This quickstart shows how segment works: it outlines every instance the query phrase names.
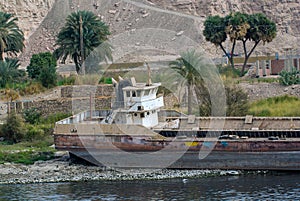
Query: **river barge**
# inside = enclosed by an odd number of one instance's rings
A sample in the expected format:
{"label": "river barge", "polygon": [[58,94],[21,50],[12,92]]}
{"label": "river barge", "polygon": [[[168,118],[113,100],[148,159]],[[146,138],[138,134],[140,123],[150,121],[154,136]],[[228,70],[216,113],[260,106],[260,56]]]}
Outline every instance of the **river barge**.
{"label": "river barge", "polygon": [[111,110],[103,110],[99,111],[93,110],[85,111],[62,120],[56,123],[54,134],[55,147],[59,150],[67,150],[72,155],[83,159],[96,165],[120,168],[167,168],[190,169],[234,169],[257,170],[300,170],[300,117],[264,117],[266,118],[249,116],[243,117],[196,117],[192,115],[188,116],[178,112],[169,110],[160,110],[164,105],[162,96],[156,96],[160,83],[138,83],[133,79],[125,84],[117,84],[117,102]]}

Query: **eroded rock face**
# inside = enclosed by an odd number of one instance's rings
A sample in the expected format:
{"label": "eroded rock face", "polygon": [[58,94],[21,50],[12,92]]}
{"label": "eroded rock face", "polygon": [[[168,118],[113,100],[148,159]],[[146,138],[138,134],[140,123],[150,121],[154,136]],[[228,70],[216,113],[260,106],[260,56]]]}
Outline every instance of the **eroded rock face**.
{"label": "eroded rock face", "polygon": [[[62,0],[2,0],[1,9],[5,11],[15,13],[19,20],[19,24],[26,36],[26,48],[20,59],[24,68],[28,65],[31,55],[36,53],[54,50],[55,39],[58,32],[63,25],[66,16],[72,12],[79,10],[89,10],[93,12],[109,25],[112,33],[111,39],[118,37],[124,33],[129,35],[134,33],[140,29],[151,28],[166,30],[174,33],[172,37],[163,37],[155,39],[150,35],[146,34],[135,41],[128,40],[127,44],[134,44],[133,48],[142,47],[153,40],[152,46],[163,51],[176,48],[175,43],[180,43],[181,38],[185,36],[198,43],[205,51],[208,55],[213,57],[224,54],[213,45],[206,41],[202,35],[203,28],[203,23],[206,17],[210,15],[226,15],[233,11],[239,11],[249,13],[263,12],[270,18],[276,22],[278,30],[277,36],[274,41],[264,46],[262,44],[258,46],[256,50],[261,53],[271,52],[272,54],[276,52],[283,53],[283,47],[289,46],[295,48],[299,46],[300,36],[300,0],[275,0],[271,1],[259,0],[244,1],[236,0],[216,0],[212,1],[204,0],[128,0],[121,1],[117,0],[74,0],[70,1]],[[242,53],[241,47],[237,45],[237,52]],[[174,43],[169,43],[165,40],[170,40]]]}
{"label": "eroded rock face", "polygon": [[18,16],[19,21],[18,23],[25,35],[25,38],[28,39],[35,31],[40,25],[42,21],[52,7],[55,1],[56,0],[1,0],[0,9],[7,12],[15,14],[17,18]]}

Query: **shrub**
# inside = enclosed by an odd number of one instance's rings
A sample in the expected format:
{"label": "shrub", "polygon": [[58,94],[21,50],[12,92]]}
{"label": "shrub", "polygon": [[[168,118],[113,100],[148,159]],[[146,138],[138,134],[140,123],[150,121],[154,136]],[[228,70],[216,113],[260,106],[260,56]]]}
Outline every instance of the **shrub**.
{"label": "shrub", "polygon": [[280,72],[279,75],[280,75],[279,82],[283,85],[289,86],[288,85],[300,84],[300,80],[299,73],[297,70],[293,69],[291,72],[285,71],[285,70]]}
{"label": "shrub", "polygon": [[45,89],[42,85],[41,83],[37,82],[31,82],[24,87],[25,88],[20,89],[20,95],[31,95],[40,93],[44,91]]}
{"label": "shrub", "polygon": [[36,108],[32,108],[25,110],[23,113],[23,117],[27,123],[34,124],[35,124],[39,123],[41,115],[41,111],[40,113]]}
{"label": "shrub", "polygon": [[19,116],[13,113],[7,117],[6,123],[2,125],[1,132],[2,133],[3,133],[5,140],[11,142],[11,143],[15,143],[19,142],[24,138],[26,131],[26,129],[24,125],[23,119]]}
{"label": "shrub", "polygon": [[56,67],[52,66],[52,67],[51,67],[46,66],[42,67],[42,70],[38,78],[39,81],[44,87],[49,88],[56,86],[57,82],[56,84],[57,80]]}
{"label": "shrub", "polygon": [[31,59],[30,62],[29,66],[27,66],[27,70],[29,77],[36,80],[40,82],[43,86],[48,88],[56,85],[57,76],[56,73],[56,65],[57,61],[50,52],[46,52],[44,53],[34,54]]}
{"label": "shrub", "polygon": [[248,99],[248,94],[244,92],[241,88],[235,87],[227,87],[229,86],[225,87],[226,93],[226,98],[227,104],[226,115],[229,116],[243,116],[247,114],[249,108]]}
{"label": "shrub", "polygon": [[100,81],[99,79],[99,84],[112,84],[113,82],[112,83],[112,78],[110,77],[101,77]]}
{"label": "shrub", "polygon": [[27,126],[27,131],[25,135],[25,140],[30,141],[36,140],[40,140],[44,138],[45,133],[43,129],[38,126],[30,125]]}
{"label": "shrub", "polygon": [[[247,114],[248,112],[249,107],[248,100],[248,94],[244,92],[241,88],[235,86],[231,86],[227,85],[226,87],[225,85],[226,103],[226,115],[229,116],[243,116]],[[210,99],[210,95],[208,90],[204,88],[199,92],[196,91],[198,99],[199,99],[201,103],[199,106],[200,116],[210,116],[212,111],[211,112],[212,102],[213,100]]]}
{"label": "shrub", "polygon": [[16,90],[10,89],[5,89],[4,92],[6,99],[6,100],[11,102],[16,100],[19,99],[19,94]]}

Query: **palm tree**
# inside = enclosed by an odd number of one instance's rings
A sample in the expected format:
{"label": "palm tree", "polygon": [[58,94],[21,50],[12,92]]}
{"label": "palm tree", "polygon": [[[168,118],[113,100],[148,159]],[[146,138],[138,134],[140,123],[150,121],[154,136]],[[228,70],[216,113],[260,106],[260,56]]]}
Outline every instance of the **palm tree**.
{"label": "palm tree", "polygon": [[17,19],[17,18],[13,16],[13,14],[2,12],[0,10],[0,61],[4,61],[4,53],[13,54],[15,55],[23,50],[24,46],[24,35],[16,23]]}
{"label": "palm tree", "polygon": [[5,61],[0,61],[0,88],[2,88],[6,86],[7,84],[15,81],[25,75],[24,71],[18,69],[18,68],[20,65],[18,60],[16,59],[10,59],[6,58]]}
{"label": "palm tree", "polygon": [[[80,11],[71,13],[67,18],[65,26],[61,30],[56,41],[56,45],[59,46],[54,52],[55,57],[58,59],[62,58],[62,63],[65,63],[65,60],[69,57],[71,57],[75,64],[77,73],[81,72],[85,74],[84,62],[87,58],[94,50],[95,48],[99,47],[107,41],[108,34],[110,36],[109,28],[106,24],[99,19],[96,15],[89,11]],[[110,60],[112,60],[111,56],[112,52],[110,45],[103,45],[103,47],[108,48],[104,51],[105,53],[105,59],[107,58]]]}
{"label": "palm tree", "polygon": [[201,55],[196,53],[195,50],[191,50],[181,54],[181,57],[174,61],[170,62],[169,66],[173,69],[183,78],[188,90],[188,115],[192,114],[192,100],[193,88],[196,86],[202,88],[203,86],[203,80],[200,73],[201,73],[202,67],[204,64],[203,59],[204,61],[204,58],[202,54]]}

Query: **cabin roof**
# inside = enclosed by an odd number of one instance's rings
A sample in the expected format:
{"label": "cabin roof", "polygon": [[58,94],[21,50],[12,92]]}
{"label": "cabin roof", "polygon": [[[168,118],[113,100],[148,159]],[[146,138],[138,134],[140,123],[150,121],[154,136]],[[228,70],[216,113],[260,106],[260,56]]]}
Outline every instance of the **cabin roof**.
{"label": "cabin roof", "polygon": [[146,85],[146,83],[136,83],[136,85],[134,86],[128,86],[123,88],[124,91],[140,90],[144,90],[153,89],[158,87],[161,86],[161,83],[155,83],[149,86]]}

